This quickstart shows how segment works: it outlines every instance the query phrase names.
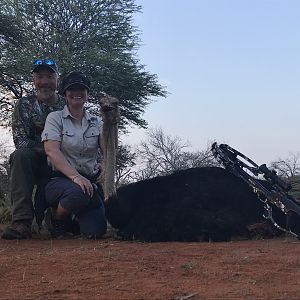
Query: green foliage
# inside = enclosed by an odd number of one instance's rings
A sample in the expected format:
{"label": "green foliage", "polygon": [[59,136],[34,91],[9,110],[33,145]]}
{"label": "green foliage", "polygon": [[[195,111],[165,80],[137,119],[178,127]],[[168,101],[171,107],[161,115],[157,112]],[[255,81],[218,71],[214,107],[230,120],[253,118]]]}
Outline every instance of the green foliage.
{"label": "green foliage", "polygon": [[11,212],[9,208],[0,206],[0,223],[3,224],[9,224],[11,221]]}
{"label": "green foliage", "polygon": [[[3,201],[1,205],[0,206],[0,223],[3,224],[7,224],[11,222],[11,207],[8,203],[7,205],[7,201]],[[0,198],[0,204],[2,200]]]}
{"label": "green foliage", "polygon": [[196,263],[191,261],[190,261],[186,263],[181,265],[180,267],[184,270],[187,271],[195,268],[196,267]]}
{"label": "green foliage", "polygon": [[18,25],[17,19],[15,16],[0,14],[0,44],[5,43],[17,45],[16,44],[23,42],[22,32],[19,27],[18,29],[17,23]]}
{"label": "green foliage", "polygon": [[8,198],[9,188],[9,181],[8,177],[9,169],[9,164],[8,159],[9,157],[7,148],[5,147],[5,143],[7,143],[3,140],[0,140],[0,223],[6,223],[10,222],[11,218],[11,207],[10,202]]}
{"label": "green foliage", "polygon": [[36,58],[54,58],[58,63],[62,76],[73,70],[78,69],[90,75],[92,82],[92,95],[96,100],[103,91],[119,99],[122,118],[122,126],[123,130],[128,124],[135,124],[142,127],[146,127],[146,122],[140,117],[152,96],[165,96],[166,92],[163,87],[159,84],[156,76],[145,71],[145,67],[139,63],[136,54],[139,44],[138,30],[133,24],[132,19],[134,14],[140,12],[141,7],[135,4],[133,0],[105,0],[100,1],[90,0],[20,0],[16,1],[6,0],[0,0],[1,8],[0,16],[5,20],[14,20],[10,22],[22,30],[22,35],[7,30],[1,35],[0,84],[2,89],[12,92],[17,99],[32,89],[30,71],[32,61]]}

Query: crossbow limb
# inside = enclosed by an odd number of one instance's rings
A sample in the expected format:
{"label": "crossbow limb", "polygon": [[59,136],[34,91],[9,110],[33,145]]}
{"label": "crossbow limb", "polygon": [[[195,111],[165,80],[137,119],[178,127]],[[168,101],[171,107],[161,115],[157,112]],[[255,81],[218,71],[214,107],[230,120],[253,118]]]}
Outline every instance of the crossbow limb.
{"label": "crossbow limb", "polygon": [[[300,203],[295,200],[288,192],[291,188],[291,185],[283,180],[277,175],[275,170],[271,170],[264,164],[259,166],[250,159],[241,153],[226,144],[220,144],[214,143],[211,150],[214,156],[225,168],[238,177],[242,178],[245,182],[251,186],[258,197],[264,204],[265,212],[263,217],[270,220],[277,228],[294,236],[299,238],[300,234],[293,231],[290,227],[290,218],[295,215],[300,218]],[[284,227],[274,220],[272,209],[274,206],[284,213],[286,218],[286,223]]]}

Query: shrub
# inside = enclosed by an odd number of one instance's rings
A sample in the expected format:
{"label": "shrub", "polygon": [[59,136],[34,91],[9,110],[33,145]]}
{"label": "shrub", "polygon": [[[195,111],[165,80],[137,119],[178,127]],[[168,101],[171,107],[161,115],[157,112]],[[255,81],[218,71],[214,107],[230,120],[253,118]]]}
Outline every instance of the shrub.
{"label": "shrub", "polygon": [[5,198],[0,198],[0,223],[3,224],[9,223],[11,220],[11,205],[10,205],[7,197],[3,197]]}

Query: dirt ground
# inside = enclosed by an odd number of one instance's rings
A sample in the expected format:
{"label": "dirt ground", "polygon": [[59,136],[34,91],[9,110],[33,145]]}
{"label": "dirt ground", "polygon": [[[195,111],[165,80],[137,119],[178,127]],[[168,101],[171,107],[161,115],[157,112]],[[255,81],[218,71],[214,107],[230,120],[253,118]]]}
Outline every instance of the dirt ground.
{"label": "dirt ground", "polygon": [[48,237],[35,235],[32,240],[12,241],[0,240],[0,299],[125,299],[165,299],[180,300],[189,299],[193,300],[200,299],[300,299],[300,242],[296,239],[289,237],[264,240],[252,240],[221,243],[192,243],[176,242],[154,243],[131,242],[116,240],[109,237],[99,240],[70,239],[60,240],[52,240]]}

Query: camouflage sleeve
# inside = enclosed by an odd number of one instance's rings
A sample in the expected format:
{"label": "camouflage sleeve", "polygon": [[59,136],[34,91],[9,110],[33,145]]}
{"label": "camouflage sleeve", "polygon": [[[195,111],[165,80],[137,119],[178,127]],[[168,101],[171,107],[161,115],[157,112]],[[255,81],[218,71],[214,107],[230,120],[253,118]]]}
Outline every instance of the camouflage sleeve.
{"label": "camouflage sleeve", "polygon": [[61,142],[62,140],[62,133],[63,129],[61,111],[57,111],[55,112],[51,112],[47,117],[43,132],[42,133],[41,138],[42,136],[42,142],[49,140],[52,140]]}
{"label": "camouflage sleeve", "polygon": [[31,121],[29,117],[30,112],[29,112],[28,108],[25,107],[20,100],[16,102],[12,116],[12,131],[13,139],[16,149],[25,148],[33,148],[37,147],[38,148],[42,147],[42,144],[32,139],[31,138]]}

